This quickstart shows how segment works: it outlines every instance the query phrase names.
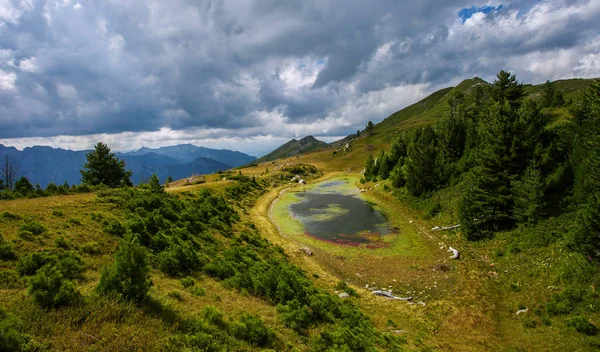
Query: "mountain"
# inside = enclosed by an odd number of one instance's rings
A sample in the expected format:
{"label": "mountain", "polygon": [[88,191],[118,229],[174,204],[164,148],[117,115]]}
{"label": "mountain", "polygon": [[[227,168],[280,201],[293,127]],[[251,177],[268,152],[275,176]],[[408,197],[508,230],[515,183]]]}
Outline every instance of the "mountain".
{"label": "mountain", "polygon": [[254,161],[257,158],[237,151],[222,149],[219,150],[196,146],[189,144],[180,144],[182,145],[168,146],[155,149],[143,147],[136,151],[127,153],[123,153],[120,155],[137,156],[141,156],[151,154],[155,154],[165,156],[179,160],[179,163],[190,163],[199,158],[204,158],[211,159],[230,166],[231,167],[236,167],[244,165]]}
{"label": "mountain", "polygon": [[[206,174],[229,169],[234,165],[253,161],[255,158],[242,153],[225,150],[215,150],[191,146],[186,146],[187,153],[180,153],[178,157],[157,153],[153,149],[143,148],[135,153],[116,153],[117,156],[125,161],[127,170],[133,170],[132,182],[136,184],[147,181],[153,173],[156,173],[160,180],[164,181],[169,175],[174,179],[180,179],[195,174]],[[8,147],[0,144],[0,158],[9,157],[16,167],[18,177],[23,176],[27,177],[33,185],[38,184],[44,188],[51,182],[58,184],[66,182],[70,184],[78,184],[82,181],[80,171],[85,163],[88,150],[80,151],[75,151],[43,146],[28,147],[20,151],[13,147]],[[232,164],[201,156],[192,157],[194,148],[199,149],[206,155],[220,156],[221,160],[231,156]],[[177,155],[174,151],[179,146],[156,149],[165,149],[173,155]]]}
{"label": "mountain", "polygon": [[326,143],[318,140],[312,136],[308,136],[299,140],[293,139],[289,141],[280,147],[268,154],[256,160],[258,162],[272,161],[276,159],[288,157],[305,153],[319,150],[324,149],[330,146]]}

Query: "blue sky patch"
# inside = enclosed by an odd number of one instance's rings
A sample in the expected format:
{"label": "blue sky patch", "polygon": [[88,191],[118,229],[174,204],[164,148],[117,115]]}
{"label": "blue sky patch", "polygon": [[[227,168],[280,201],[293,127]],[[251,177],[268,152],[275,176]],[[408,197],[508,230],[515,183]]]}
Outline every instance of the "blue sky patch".
{"label": "blue sky patch", "polygon": [[495,11],[501,10],[503,7],[503,5],[500,5],[496,6],[480,6],[482,7],[473,6],[469,8],[465,8],[461,9],[458,13],[458,15],[461,19],[463,23],[468,19],[472,17],[475,13],[481,12],[486,14]]}

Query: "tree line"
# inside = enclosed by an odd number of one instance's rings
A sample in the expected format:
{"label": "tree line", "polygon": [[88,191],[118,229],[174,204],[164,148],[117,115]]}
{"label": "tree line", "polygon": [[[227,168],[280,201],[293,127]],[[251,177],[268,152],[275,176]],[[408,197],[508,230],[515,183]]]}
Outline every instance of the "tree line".
{"label": "tree line", "polygon": [[[402,132],[393,143],[389,151],[380,151],[376,158],[369,154],[364,173],[364,181],[384,180],[389,179],[394,187],[404,187],[412,196],[425,197],[445,187],[458,185],[462,191],[459,208],[459,217],[463,232],[470,241],[492,237],[495,232],[510,229],[522,224],[534,224],[541,220],[567,212],[575,212],[580,226],[567,237],[574,248],[595,256],[600,248],[598,233],[600,226],[600,154],[600,83],[596,81],[584,92],[567,106],[561,92],[556,89],[555,83],[547,81],[538,97],[526,96],[522,85],[511,72],[502,70],[491,85],[478,84],[468,94],[456,93],[448,100],[449,112],[438,120],[436,124]],[[547,108],[567,107],[571,116],[550,125],[553,119]]]}

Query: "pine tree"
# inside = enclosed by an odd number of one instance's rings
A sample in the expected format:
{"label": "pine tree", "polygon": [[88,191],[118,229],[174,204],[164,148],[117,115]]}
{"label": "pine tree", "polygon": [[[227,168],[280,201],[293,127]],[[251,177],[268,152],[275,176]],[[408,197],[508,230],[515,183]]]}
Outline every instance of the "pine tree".
{"label": "pine tree", "polygon": [[513,113],[509,104],[506,100],[503,104],[496,102],[490,106],[487,121],[480,125],[479,132],[481,143],[476,156],[476,165],[469,176],[468,188],[460,204],[459,215],[461,223],[468,239],[478,239],[489,237],[493,232],[512,226],[511,214],[513,205],[510,184],[510,175],[509,171],[511,167],[510,148],[512,144],[511,128],[513,117]]}
{"label": "pine tree", "polygon": [[391,167],[390,163],[388,159],[388,154],[384,152],[385,153],[382,153],[381,159],[378,163],[379,165],[378,175],[381,180],[385,180],[385,179],[389,178]]}
{"label": "pine tree", "polygon": [[435,132],[431,126],[427,126],[415,131],[411,141],[408,146],[408,156],[405,163],[406,167],[406,186],[410,193],[416,196],[419,196],[426,192],[433,190],[438,186],[440,178],[440,173],[437,159],[436,140]]}
{"label": "pine tree", "polygon": [[600,174],[597,170],[600,170],[600,82],[595,81],[587,91],[574,102],[572,111],[576,120],[576,137],[571,159],[572,159],[575,177],[574,193],[580,204],[579,216],[577,222],[579,227],[571,236],[573,244],[592,255],[597,256],[600,249]]}
{"label": "pine tree", "polygon": [[115,255],[115,261],[111,266],[103,268],[97,290],[104,294],[115,293],[120,295],[126,299],[141,302],[145,299],[152,283],[149,277],[150,268],[147,263],[145,250],[138,242],[137,238],[132,235],[128,235],[124,239],[120,240],[118,251]]}
{"label": "pine tree", "polygon": [[503,102],[505,99],[515,111],[520,105],[524,93],[522,84],[516,80],[516,76],[509,71],[501,70],[497,75],[497,79],[492,83],[491,99],[497,102]]}
{"label": "pine tree", "polygon": [[154,173],[151,178],[148,184],[151,191],[151,192],[159,194],[165,193],[164,187],[161,185],[158,176]]}
{"label": "pine tree", "polygon": [[19,193],[22,195],[27,195],[34,191],[35,190],[33,186],[28,179],[24,176],[20,177],[15,184],[14,188],[15,192]]}
{"label": "pine tree", "polygon": [[84,165],[84,169],[80,171],[83,183],[91,185],[96,185],[103,184],[109,187],[130,186],[132,173],[131,171],[125,171],[125,162],[115,157],[115,154],[111,152],[107,145],[100,142],[95,147],[94,151],[86,154],[87,161]]}
{"label": "pine tree", "polygon": [[512,183],[512,190],[514,202],[514,218],[518,221],[524,223],[535,223],[543,217],[544,201],[544,193],[545,187],[540,170],[534,161],[527,168],[522,178]]}
{"label": "pine tree", "polygon": [[367,160],[365,168],[364,177],[366,181],[370,181],[373,176],[374,163],[373,156],[370,154],[369,153]]}
{"label": "pine tree", "polygon": [[407,137],[405,133],[401,133],[396,139],[393,143],[390,151],[388,159],[392,165],[396,165],[401,158],[405,158],[407,155],[407,146],[406,139]]}

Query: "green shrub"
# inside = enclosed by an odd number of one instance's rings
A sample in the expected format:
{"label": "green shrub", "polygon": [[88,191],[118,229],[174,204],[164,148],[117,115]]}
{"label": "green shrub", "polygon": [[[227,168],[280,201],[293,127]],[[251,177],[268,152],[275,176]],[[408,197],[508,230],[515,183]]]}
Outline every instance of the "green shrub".
{"label": "green shrub", "polygon": [[85,253],[92,255],[97,255],[101,254],[101,251],[98,243],[96,242],[87,242],[81,246],[81,250]]}
{"label": "green shrub", "polygon": [[20,226],[19,230],[22,231],[26,231],[34,235],[40,235],[46,232],[47,231],[45,227],[40,223],[34,220],[33,220],[26,222]]}
{"label": "green shrub", "polygon": [[184,288],[188,288],[193,286],[196,284],[194,279],[191,277],[185,277],[180,280],[181,283]]}
{"label": "green shrub", "polygon": [[57,238],[56,238],[54,242],[55,246],[62,249],[69,249],[69,244],[67,240],[62,236],[61,236]]}
{"label": "green shrub", "polygon": [[19,261],[16,266],[16,271],[22,276],[28,276],[33,275],[41,268],[47,264],[54,264],[58,261],[58,257],[49,253],[45,252],[38,253],[34,253],[21,257]]}
{"label": "green shrub", "polygon": [[172,291],[168,293],[168,296],[175,299],[179,301],[183,301],[183,297],[179,291]]}
{"label": "green shrub", "polygon": [[0,236],[0,260],[13,260],[17,258],[16,253],[15,253],[12,245],[6,242],[2,236],[1,234]]}
{"label": "green shrub", "polygon": [[159,269],[169,275],[186,275],[201,269],[201,262],[195,250],[186,244],[181,245],[175,245],[171,246],[165,251],[164,251],[159,254]]}
{"label": "green shrub", "polygon": [[431,204],[426,208],[426,212],[424,216],[425,219],[430,219],[434,217],[440,213],[442,208],[441,209],[441,204],[438,202],[434,202],[436,203]]}
{"label": "green shrub", "polygon": [[85,266],[82,259],[74,252],[66,252],[59,255],[60,259],[56,265],[57,268],[65,278],[70,280],[77,279],[82,279],[84,275],[82,275],[85,270]]}
{"label": "green shrub", "polygon": [[79,298],[79,294],[75,289],[73,283],[65,278],[56,266],[47,265],[42,268],[30,279],[29,284],[28,292],[33,298],[36,303],[45,308],[56,307],[73,303]]}
{"label": "green shrub", "polygon": [[0,288],[11,289],[17,288],[21,288],[24,286],[19,279],[19,275],[16,271],[8,270],[3,270],[1,271],[0,272]]}
{"label": "green shrub", "polygon": [[231,333],[237,338],[249,342],[252,346],[267,347],[271,347],[273,342],[275,339],[275,333],[269,328],[265,327],[260,317],[248,314],[244,314],[239,321],[233,322],[230,326]]}
{"label": "green shrub", "polygon": [[120,236],[126,233],[126,229],[122,223],[115,219],[106,219],[108,220],[104,220],[104,226],[103,228],[106,233],[113,235]]}
{"label": "green shrub", "polygon": [[211,324],[220,328],[228,328],[228,323],[224,320],[223,315],[219,310],[212,306],[207,306],[202,309],[202,314],[205,320]]}
{"label": "green shrub", "polygon": [[359,296],[357,292],[352,288],[348,286],[346,282],[342,281],[340,281],[335,287],[336,290],[345,292],[349,294],[350,296],[357,297]]}
{"label": "green shrub", "polygon": [[590,322],[584,317],[579,315],[570,318],[566,321],[567,326],[573,327],[577,331],[585,334],[591,336],[598,334],[599,329],[594,324]]}
{"label": "green shrub", "polygon": [[294,299],[294,300],[289,301],[286,305],[280,304],[277,306],[277,310],[284,325],[298,332],[305,332],[308,327],[312,322],[312,317],[311,313],[306,305],[302,305],[299,301]]}
{"label": "green shrub", "polygon": [[0,217],[5,220],[17,220],[22,218],[19,215],[8,212],[9,211],[4,211],[1,215]]}
{"label": "green shrub", "polygon": [[566,288],[562,293],[558,294],[554,294],[551,298],[550,302],[547,303],[546,308],[549,314],[553,315],[566,314],[570,312],[575,308],[576,304],[583,300],[583,294],[581,290],[574,288]]}
{"label": "green shrub", "polygon": [[80,225],[82,224],[80,219],[76,218],[70,218],[68,221],[69,224],[72,225]]}
{"label": "green shrub", "polygon": [[14,316],[10,314],[5,311],[0,307],[0,351],[21,351],[23,345],[27,342],[27,338],[22,334],[18,331],[18,321]]}
{"label": "green shrub", "polygon": [[56,217],[64,217],[64,212],[60,210],[55,210],[57,209],[53,210],[52,215]]}
{"label": "green shrub", "polygon": [[143,247],[140,246],[136,237],[128,236],[120,241],[118,250],[115,255],[115,261],[111,266],[103,268],[97,289],[100,293],[105,294],[115,293],[127,299],[139,302],[144,301],[152,283],[149,278],[149,274],[150,270],[146,260],[146,253]]}
{"label": "green shrub", "polygon": [[205,296],[206,294],[206,292],[204,288],[196,286],[195,286],[191,288],[190,291],[194,296]]}

